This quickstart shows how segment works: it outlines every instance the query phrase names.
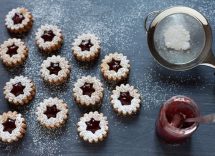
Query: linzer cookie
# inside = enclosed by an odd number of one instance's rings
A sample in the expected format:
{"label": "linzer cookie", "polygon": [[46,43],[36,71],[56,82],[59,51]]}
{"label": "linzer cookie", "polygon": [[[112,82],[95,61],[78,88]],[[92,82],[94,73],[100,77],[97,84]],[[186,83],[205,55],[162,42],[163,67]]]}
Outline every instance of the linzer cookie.
{"label": "linzer cookie", "polygon": [[40,73],[41,71],[41,76],[44,80],[50,84],[57,85],[64,83],[68,78],[70,73],[70,66],[68,61],[63,57],[53,55],[52,57],[48,57],[47,59],[42,62]]}
{"label": "linzer cookie", "polygon": [[140,97],[140,93],[139,95],[138,90],[128,84],[124,85],[124,84],[119,85],[121,86],[116,86],[116,88],[117,89],[113,90],[111,97],[111,103],[113,107],[113,108],[119,115],[123,115],[123,116],[136,114],[140,109],[140,101],[141,103]]}
{"label": "linzer cookie", "polygon": [[78,61],[87,62],[93,61],[99,57],[100,51],[100,42],[98,38],[93,34],[89,34],[88,32],[87,34],[83,34],[77,37],[72,44],[72,49],[74,56]]}
{"label": "linzer cookie", "polygon": [[3,43],[0,47],[0,56],[3,63],[5,65],[8,67],[14,67],[23,64],[27,58],[28,54],[28,49],[24,42],[23,43],[20,39],[12,38],[14,39],[9,39]]}
{"label": "linzer cookie", "polygon": [[19,7],[15,9],[12,9],[6,16],[5,20],[5,24],[9,32],[19,34],[24,33],[28,31],[32,28],[33,22],[33,17],[31,13],[25,8],[21,8]]}
{"label": "linzer cookie", "polygon": [[22,76],[16,76],[8,82],[6,84],[4,88],[4,93],[5,97],[8,101],[10,103],[16,105],[23,105],[27,104],[34,98],[36,91],[35,85],[34,85],[33,81],[26,77]]}
{"label": "linzer cookie", "polygon": [[36,34],[36,43],[39,49],[44,52],[47,53],[55,52],[61,48],[63,41],[63,36],[61,31],[58,27],[54,25],[50,25],[46,24],[47,25],[42,25],[38,30]]}
{"label": "linzer cookie", "polygon": [[51,129],[61,127],[66,121],[68,117],[68,109],[67,105],[63,100],[56,98],[48,98],[50,99],[46,99],[42,102],[41,102],[37,108],[36,112],[37,116],[37,120],[41,123],[40,124],[47,128]]}
{"label": "linzer cookie", "polygon": [[74,98],[76,102],[79,106],[88,108],[91,107],[97,108],[98,107],[101,105],[101,102],[103,98],[103,86],[101,82],[96,77],[86,76],[81,77],[83,78],[78,79],[76,83],[74,84],[73,93]]}
{"label": "linzer cookie", "polygon": [[96,111],[94,112],[85,113],[83,117],[81,117],[79,122],[77,124],[77,130],[80,137],[85,141],[91,143],[97,143],[102,141],[107,137],[108,133],[108,124],[107,117],[106,117],[101,113],[99,113]]}
{"label": "linzer cookie", "polygon": [[130,68],[129,59],[128,61],[127,57],[120,53],[118,53],[114,52],[116,53],[111,53],[105,57],[102,61],[101,68],[102,75],[103,75],[105,79],[111,82],[119,82],[127,79],[129,75]]}
{"label": "linzer cookie", "polygon": [[24,135],[26,131],[26,124],[25,119],[22,117],[23,116],[15,111],[13,112],[9,111],[9,112],[4,113],[1,115],[0,116],[0,140],[5,143],[11,143],[20,140]]}

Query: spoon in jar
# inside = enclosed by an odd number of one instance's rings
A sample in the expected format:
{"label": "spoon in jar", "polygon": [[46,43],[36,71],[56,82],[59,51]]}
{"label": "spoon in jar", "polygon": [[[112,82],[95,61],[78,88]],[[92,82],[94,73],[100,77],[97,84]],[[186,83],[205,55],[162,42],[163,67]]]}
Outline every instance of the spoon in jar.
{"label": "spoon in jar", "polygon": [[206,124],[210,123],[214,123],[215,121],[215,113],[210,114],[206,115],[193,118],[188,118],[183,121],[185,122],[196,122]]}

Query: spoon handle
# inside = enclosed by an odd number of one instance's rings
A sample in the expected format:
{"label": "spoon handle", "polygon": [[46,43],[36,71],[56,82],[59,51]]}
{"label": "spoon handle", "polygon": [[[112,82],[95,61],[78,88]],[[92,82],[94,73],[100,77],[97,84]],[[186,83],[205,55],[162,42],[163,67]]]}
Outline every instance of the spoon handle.
{"label": "spoon handle", "polygon": [[214,123],[215,121],[215,113],[207,115],[194,118],[189,118],[184,121],[186,122],[193,122],[204,123],[208,124],[206,123]]}

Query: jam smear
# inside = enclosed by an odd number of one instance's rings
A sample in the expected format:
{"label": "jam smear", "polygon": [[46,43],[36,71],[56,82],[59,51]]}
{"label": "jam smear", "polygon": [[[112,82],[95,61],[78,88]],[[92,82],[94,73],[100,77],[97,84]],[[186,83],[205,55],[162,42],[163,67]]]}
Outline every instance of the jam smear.
{"label": "jam smear", "polygon": [[130,105],[133,98],[130,94],[129,92],[120,92],[120,96],[119,96],[118,100],[120,100],[122,105]]}
{"label": "jam smear", "polygon": [[8,49],[6,53],[6,54],[10,55],[11,58],[12,56],[17,54],[17,51],[19,47],[13,44],[13,45],[7,47]]}
{"label": "jam smear", "polygon": [[172,119],[170,125],[171,125],[177,128],[182,128],[184,123],[185,117],[183,114],[179,113],[180,114],[175,114]]}
{"label": "jam smear", "polygon": [[100,125],[100,121],[97,121],[93,118],[91,118],[90,121],[86,122],[85,122],[87,126],[86,130],[91,131],[93,133],[94,133],[98,130],[101,129]]}
{"label": "jam smear", "polygon": [[94,90],[93,85],[92,83],[86,83],[81,87],[80,88],[82,89],[83,93],[83,95],[87,95],[91,97],[91,94],[95,92],[95,88]]}
{"label": "jam smear", "polygon": [[15,96],[19,96],[20,94],[24,94],[25,85],[24,87],[21,83],[22,82],[17,82],[19,83],[14,84],[12,87],[11,93],[15,95]]}
{"label": "jam smear", "polygon": [[3,123],[2,124],[4,128],[3,131],[8,131],[9,133],[13,133],[12,132],[16,127],[15,121],[17,121],[9,118]]}
{"label": "jam smear", "polygon": [[40,37],[43,38],[44,41],[47,42],[51,42],[55,36],[55,35],[52,30],[48,30],[50,31],[44,31],[44,34]]}
{"label": "jam smear", "polygon": [[22,23],[22,22],[25,18],[22,13],[15,13],[15,14],[12,19],[14,23],[14,24],[18,24]]}
{"label": "jam smear", "polygon": [[183,122],[188,118],[193,118],[197,115],[193,114],[195,113],[191,107],[188,106],[190,105],[186,105],[180,102],[181,103],[177,102],[173,102],[166,111],[166,115],[167,119],[170,124],[171,125],[177,128],[182,129],[187,128],[193,125],[195,123],[189,122]]}
{"label": "jam smear", "polygon": [[93,45],[91,42],[91,40],[82,40],[81,44],[79,46],[81,49],[81,51],[90,51],[90,49]]}
{"label": "jam smear", "polygon": [[119,60],[112,59],[112,61],[108,63],[109,67],[109,70],[115,70],[113,71],[118,72],[119,69],[123,67],[120,65],[121,61]]}
{"label": "jam smear", "polygon": [[61,69],[62,70],[59,64],[60,63],[52,63],[52,61],[50,65],[47,69],[51,72],[49,73],[52,74],[58,75],[58,73]]}
{"label": "jam smear", "polygon": [[56,105],[52,105],[54,106],[47,106],[46,111],[44,113],[48,118],[48,119],[52,117],[55,118],[56,118],[57,113],[61,110],[58,110],[56,106]]}

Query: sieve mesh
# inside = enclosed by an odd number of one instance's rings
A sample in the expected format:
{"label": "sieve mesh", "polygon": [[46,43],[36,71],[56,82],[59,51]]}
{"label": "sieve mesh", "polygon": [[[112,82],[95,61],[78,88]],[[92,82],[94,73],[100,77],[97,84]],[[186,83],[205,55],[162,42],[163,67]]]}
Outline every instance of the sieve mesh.
{"label": "sieve mesh", "polygon": [[[179,65],[183,65],[189,63],[193,61],[199,57],[205,45],[205,32],[202,25],[198,20],[191,16],[187,14],[183,13],[176,13],[178,14],[173,14],[166,17],[161,21],[158,24],[155,30],[154,37],[154,42],[155,48],[157,52],[163,59],[172,64]],[[176,50],[171,48],[167,48],[165,44],[164,38],[164,34],[166,30],[175,25],[179,25],[183,27],[185,30],[189,32],[190,36],[190,48],[186,50]],[[177,34],[172,36],[177,37]]]}

